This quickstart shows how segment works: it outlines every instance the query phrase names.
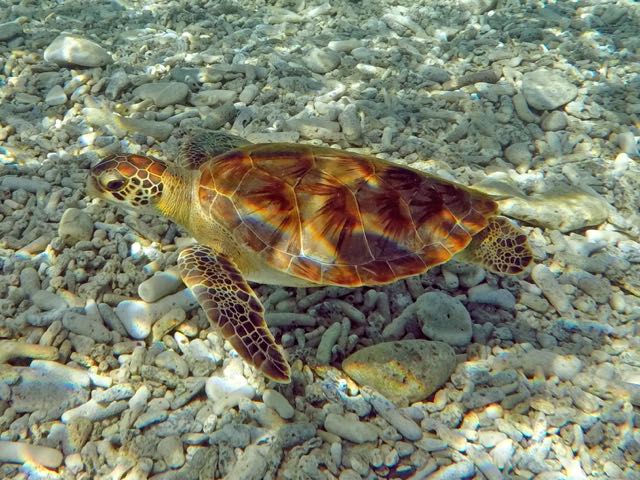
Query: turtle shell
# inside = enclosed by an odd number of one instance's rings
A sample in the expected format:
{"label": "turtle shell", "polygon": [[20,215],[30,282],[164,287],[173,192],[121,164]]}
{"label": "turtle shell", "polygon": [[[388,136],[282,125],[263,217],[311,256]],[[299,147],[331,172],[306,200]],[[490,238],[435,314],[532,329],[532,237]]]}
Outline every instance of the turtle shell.
{"label": "turtle shell", "polygon": [[424,272],[434,266],[445,262],[468,245],[473,235],[485,228],[489,218],[497,213],[497,203],[487,196],[455,183],[373,157],[335,149],[295,144],[256,144],[239,148],[215,157],[200,166],[199,201],[209,215],[232,232],[237,240],[259,254],[273,268],[318,284],[353,286],[382,284]]}

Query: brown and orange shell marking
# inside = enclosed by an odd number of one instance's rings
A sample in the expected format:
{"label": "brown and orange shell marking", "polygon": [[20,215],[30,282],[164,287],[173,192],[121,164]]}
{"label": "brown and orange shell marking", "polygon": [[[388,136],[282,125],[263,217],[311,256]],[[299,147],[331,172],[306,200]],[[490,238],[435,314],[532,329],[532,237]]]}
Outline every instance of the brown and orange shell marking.
{"label": "brown and orange shell marking", "polygon": [[273,267],[297,277],[321,284],[352,286],[381,284],[421,273],[434,266],[445,262],[468,245],[473,235],[486,227],[488,219],[497,213],[497,204],[487,196],[451,182],[369,156],[314,146],[290,144],[262,144],[243,147],[213,158],[200,167],[199,201],[208,214],[233,232],[237,239],[262,256]]}

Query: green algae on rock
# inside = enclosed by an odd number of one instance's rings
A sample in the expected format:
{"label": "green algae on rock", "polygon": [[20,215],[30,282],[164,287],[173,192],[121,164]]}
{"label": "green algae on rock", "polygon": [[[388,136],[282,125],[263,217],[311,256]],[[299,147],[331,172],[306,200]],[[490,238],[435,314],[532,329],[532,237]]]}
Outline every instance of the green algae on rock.
{"label": "green algae on rock", "polygon": [[342,364],[344,371],[358,383],[372,388],[401,406],[425,399],[441,387],[448,379],[454,370],[456,362],[454,350],[444,342],[420,340],[401,340],[390,342],[384,342],[361,349],[344,360]]}

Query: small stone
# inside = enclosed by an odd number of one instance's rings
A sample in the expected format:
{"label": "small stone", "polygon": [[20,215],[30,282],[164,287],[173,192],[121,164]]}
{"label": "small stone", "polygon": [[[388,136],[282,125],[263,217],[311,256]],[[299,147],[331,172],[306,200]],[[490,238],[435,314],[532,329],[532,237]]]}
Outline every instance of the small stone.
{"label": "small stone", "polygon": [[402,406],[417,401],[425,399],[439,388],[448,380],[456,365],[455,354],[452,348],[446,343],[421,340],[402,340],[393,342],[384,342],[361,349],[344,360],[342,366],[346,373],[361,385],[369,386],[391,400]]}
{"label": "small stone", "polygon": [[472,477],[476,471],[473,463],[469,461],[461,461],[450,465],[441,467],[431,475],[428,478],[432,480],[460,480]]}
{"label": "small stone", "polygon": [[162,439],[158,444],[157,448],[158,452],[169,468],[176,469],[181,467],[185,462],[185,457],[181,440],[178,436],[173,435]]}
{"label": "small stone", "polygon": [[340,335],[341,331],[341,322],[334,322],[323,334],[317,349],[316,358],[319,364],[327,364],[331,361],[332,350]]}
{"label": "small stone", "polygon": [[495,465],[501,470],[510,463],[513,456],[515,452],[515,443],[510,439],[508,438],[501,441],[490,451],[490,455],[492,458]]}
{"label": "small stone", "polygon": [[617,141],[620,148],[621,152],[626,154],[631,157],[637,157],[639,154],[639,146],[635,136],[632,132],[626,131],[618,134]]}
{"label": "small stone", "polygon": [[184,310],[180,308],[172,308],[157,321],[153,325],[151,328],[152,334],[152,342],[161,341],[162,337],[172,331],[186,320],[186,314]]}
{"label": "small stone", "polygon": [[317,429],[315,425],[311,423],[297,422],[282,425],[278,429],[278,436],[281,442],[283,448],[290,448],[302,444],[316,435]]}
{"label": "small stone", "polygon": [[468,345],[472,336],[472,324],[469,313],[459,300],[441,292],[428,292],[421,295],[416,301],[416,316],[421,325],[422,332],[428,339],[442,342],[456,346]]}
{"label": "small stone", "polygon": [[141,283],[138,288],[138,294],[143,301],[150,303],[152,303],[170,294],[172,294],[179,290],[184,285],[180,277],[173,273],[168,271],[164,272],[155,273],[155,275]]}
{"label": "small stone", "polygon": [[327,431],[353,443],[360,444],[368,442],[374,442],[378,439],[379,433],[379,428],[371,424],[359,421],[355,415],[349,415],[345,416],[331,413],[325,418],[324,426]]}
{"label": "small stone", "polygon": [[206,396],[214,403],[214,413],[219,414],[230,408],[234,407],[244,399],[252,399],[255,395],[255,390],[241,373],[243,367],[241,361],[231,362],[224,370],[223,375],[215,375],[208,378],[205,387]]}
{"label": "small stone", "polygon": [[549,304],[547,300],[538,295],[533,294],[525,291],[521,291],[518,303],[527,307],[537,312],[541,313],[545,313],[549,308]]}
{"label": "small stone", "polygon": [[392,425],[405,439],[412,441],[416,441],[422,438],[422,432],[420,426],[413,420],[403,415],[397,407],[393,403],[374,391],[365,387],[363,390],[363,395],[379,415]]}
{"label": "small stone", "polygon": [[187,362],[173,350],[166,350],[155,357],[154,361],[155,365],[159,367],[170,371],[183,378],[188,377],[189,369]]}
{"label": "small stone", "polygon": [[[59,450],[48,447],[29,444],[21,442],[0,441],[0,464],[12,463],[23,464],[29,464],[34,463],[49,468],[56,469],[63,463],[63,455]],[[33,467],[29,466],[28,469],[33,470]]]}
{"label": "small stone", "polygon": [[306,58],[306,64],[309,69],[318,74],[325,74],[334,70],[340,65],[341,58],[339,53],[330,49],[313,48],[308,54]]}
{"label": "small stone", "polygon": [[102,343],[110,343],[112,338],[110,331],[101,323],[87,316],[72,311],[68,311],[63,315],[62,322],[64,327],[71,332],[91,338],[97,342]]}
{"label": "small stone", "polygon": [[23,34],[23,30],[22,25],[18,22],[14,21],[12,22],[8,22],[0,24],[0,41],[7,41],[12,39]]}
{"label": "small stone", "polygon": [[504,154],[507,161],[516,167],[517,171],[527,171],[531,165],[532,155],[529,149],[529,142],[519,142],[512,144],[506,148]]}
{"label": "small stone", "polygon": [[505,367],[522,370],[525,375],[532,376],[540,369],[547,376],[556,375],[561,381],[573,379],[582,369],[583,365],[580,359],[572,355],[562,355],[546,350],[531,350],[526,352],[521,352],[512,354],[498,361],[500,364],[504,363]]}
{"label": "small stone", "polygon": [[93,222],[90,216],[81,210],[72,207],[67,209],[62,216],[58,228],[58,234],[67,246],[73,246],[78,242],[84,240],[91,240],[94,228]]}
{"label": "small stone", "polygon": [[535,284],[540,288],[547,299],[559,313],[569,313],[573,311],[569,297],[564,292],[561,286],[558,282],[553,273],[549,268],[542,264],[538,264],[531,270],[531,276]]}
{"label": "small stone", "polygon": [[345,109],[339,114],[338,119],[342,132],[345,136],[345,138],[351,142],[359,142],[362,137],[362,130],[360,118],[358,116],[355,104],[350,104],[345,107]]}
{"label": "small stone", "polygon": [[169,295],[153,303],[148,303],[140,301],[125,300],[119,303],[115,313],[122,323],[127,332],[135,339],[144,339],[149,335],[156,321],[176,308],[182,309],[186,312],[191,310],[198,305],[194,297],[187,288],[175,293],[176,294]]}
{"label": "small stone", "polygon": [[157,108],[162,108],[171,105],[182,103],[186,98],[189,93],[189,89],[186,84],[179,82],[160,82],[158,83],[152,83],[141,85],[132,91],[134,95],[144,100],[148,99],[153,101]]}
{"label": "small stone", "polygon": [[250,105],[259,93],[259,87],[253,84],[245,86],[238,96],[238,100],[246,105]]}
{"label": "small stone", "polygon": [[148,120],[141,118],[130,118],[115,116],[115,122],[118,127],[124,129],[130,133],[136,133],[154,138],[161,141],[167,140],[173,130],[174,126],[167,122]]}
{"label": "small stone", "polygon": [[51,106],[63,105],[67,100],[67,96],[65,93],[63,88],[59,85],[55,85],[50,89],[45,98],[45,103]]}
{"label": "small stone", "polygon": [[422,439],[414,443],[417,447],[429,453],[446,449],[448,446],[446,442],[438,438],[430,436],[423,436]]}
{"label": "small stone", "polygon": [[502,441],[508,437],[502,432],[491,430],[482,430],[478,432],[478,440],[481,445],[486,448],[492,448]]}
{"label": "small stone", "polygon": [[94,42],[79,36],[64,34],[57,37],[44,51],[44,57],[45,61],[55,63],[61,66],[65,66],[72,65],[84,67],[100,67],[112,63],[113,61],[109,53],[102,47]]}
{"label": "small stone", "polygon": [[567,116],[564,112],[555,110],[546,115],[542,119],[541,124],[541,128],[545,131],[558,131],[563,130],[568,126]]}
{"label": "small stone", "polygon": [[118,401],[105,405],[99,403],[92,399],[85,403],[69,410],[65,411],[61,418],[63,422],[67,423],[78,417],[85,417],[94,422],[100,421],[107,418],[118,415],[128,408],[127,401]]}
{"label": "small stone", "polygon": [[67,425],[67,443],[70,453],[79,453],[90,438],[93,427],[93,423],[85,417],[79,416],[72,419]]}
{"label": "small stone", "polygon": [[469,301],[477,303],[493,305],[512,312],[515,308],[516,301],[514,295],[506,289],[497,289],[489,284],[485,283],[473,287],[468,291]]}
{"label": "small stone", "polygon": [[522,92],[526,100],[528,105],[537,110],[553,110],[573,100],[577,95],[578,91],[577,87],[568,81],[559,73],[545,69],[540,69],[533,72],[526,73],[523,77],[522,82]]}
{"label": "small stone", "polygon": [[119,97],[126,87],[129,85],[130,81],[128,74],[123,70],[116,70],[111,76],[109,80],[105,89],[105,94],[110,100],[114,100]]}
{"label": "small stone", "polygon": [[[58,416],[66,409],[74,407],[88,400],[89,394],[85,389],[89,384],[89,377],[85,372],[51,362],[41,364],[43,368],[30,368],[20,367],[18,370],[20,374],[20,382],[12,386],[11,391],[13,408],[18,412],[48,411],[52,409],[61,409]],[[53,368],[47,368],[54,365],[58,366]]]}
{"label": "small stone", "polygon": [[64,462],[67,469],[74,475],[78,475],[83,468],[84,468],[84,464],[82,460],[82,457],[80,453],[73,453],[65,456]]}
{"label": "small stone", "polygon": [[418,70],[418,74],[425,80],[426,80],[438,83],[445,83],[451,79],[451,74],[446,70],[436,66],[432,65],[422,65]]}
{"label": "small stone", "polygon": [[294,416],[295,410],[284,396],[280,393],[274,390],[270,389],[266,389],[263,394],[263,400],[265,404],[269,407],[274,409],[282,419],[289,419]]}
{"label": "small stone", "polygon": [[234,102],[237,97],[237,92],[229,90],[212,89],[210,90],[204,90],[191,95],[189,101],[193,106],[214,106]]}
{"label": "small stone", "polygon": [[31,296],[33,304],[42,310],[46,311],[62,309],[68,306],[67,302],[60,296],[51,292],[44,290],[40,290],[36,292]]}

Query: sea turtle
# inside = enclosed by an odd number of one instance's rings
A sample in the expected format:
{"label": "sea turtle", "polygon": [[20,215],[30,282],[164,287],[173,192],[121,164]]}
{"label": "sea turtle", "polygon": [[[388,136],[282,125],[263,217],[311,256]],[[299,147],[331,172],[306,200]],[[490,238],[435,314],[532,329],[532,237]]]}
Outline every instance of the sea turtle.
{"label": "sea turtle", "polygon": [[424,272],[457,256],[462,260],[474,262],[500,274],[518,274],[533,259],[525,234],[507,219],[497,215],[498,205],[491,197],[464,186],[372,156],[304,144],[251,144],[237,137],[212,133],[201,133],[187,139],[175,164],[136,154],[119,154],[102,160],[90,170],[89,191],[102,198],[137,210],[162,214],[187,229],[199,243],[180,252],[178,264],[184,283],[191,289],[212,324],[218,327],[240,356],[277,382],[288,383],[291,371],[281,348],[275,341],[264,320],[264,309],[247,281],[293,287],[381,285]]}

